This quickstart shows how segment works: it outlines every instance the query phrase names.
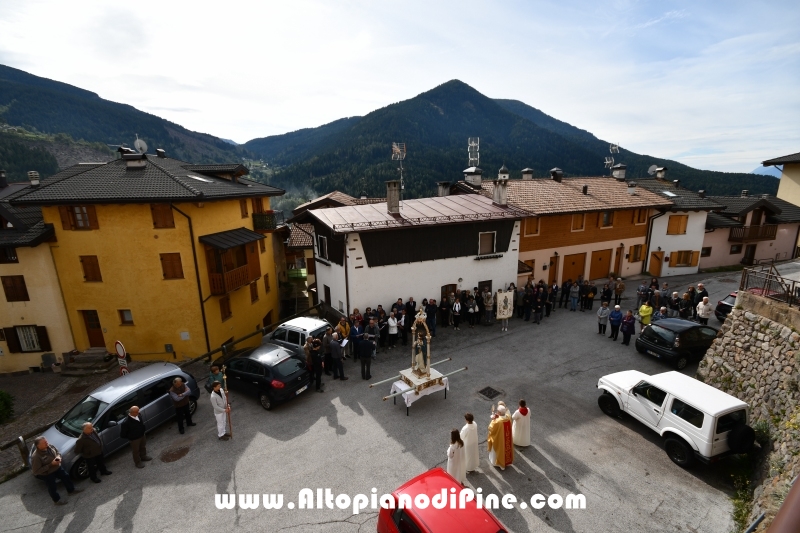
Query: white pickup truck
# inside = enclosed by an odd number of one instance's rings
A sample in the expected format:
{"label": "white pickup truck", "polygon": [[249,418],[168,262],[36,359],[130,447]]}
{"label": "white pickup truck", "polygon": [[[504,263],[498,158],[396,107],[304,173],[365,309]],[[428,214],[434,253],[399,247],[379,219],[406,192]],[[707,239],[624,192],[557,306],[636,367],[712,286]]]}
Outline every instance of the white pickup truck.
{"label": "white pickup truck", "polygon": [[603,391],[597,402],[603,412],[610,416],[619,417],[624,411],[664,437],[665,450],[672,461],[683,467],[688,467],[696,459],[706,463],[713,462],[727,455],[745,453],[752,447],[755,435],[753,429],[747,425],[749,418],[749,406],[744,402],[711,386],[676,371],[667,372],[650,376],[636,370],[630,370],[602,376],[596,386]]}

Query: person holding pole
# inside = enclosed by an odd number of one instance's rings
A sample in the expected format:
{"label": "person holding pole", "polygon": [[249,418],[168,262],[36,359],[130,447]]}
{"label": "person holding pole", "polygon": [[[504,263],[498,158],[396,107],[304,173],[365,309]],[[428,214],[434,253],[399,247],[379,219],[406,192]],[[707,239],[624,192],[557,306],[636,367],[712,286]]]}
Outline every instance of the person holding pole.
{"label": "person holding pole", "polygon": [[[229,390],[227,386],[227,378],[225,373],[226,367],[224,364],[222,367],[223,383],[223,387],[227,406],[230,407],[230,401]],[[226,413],[227,417],[228,427],[228,433],[229,438],[232,438],[232,423],[230,413],[230,409],[228,409]]]}
{"label": "person holding pole", "polygon": [[230,412],[230,406],[227,400],[227,396],[223,390],[220,381],[214,381],[212,385],[211,402],[216,420],[218,436],[219,440],[225,441],[231,439],[227,431],[228,419],[228,415]]}

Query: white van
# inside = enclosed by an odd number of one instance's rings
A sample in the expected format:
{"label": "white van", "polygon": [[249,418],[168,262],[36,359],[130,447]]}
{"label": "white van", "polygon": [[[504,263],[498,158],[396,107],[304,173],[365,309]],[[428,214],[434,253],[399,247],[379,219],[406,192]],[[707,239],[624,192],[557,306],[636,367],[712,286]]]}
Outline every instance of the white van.
{"label": "white van", "polygon": [[276,328],[274,332],[264,338],[263,341],[276,344],[291,350],[303,360],[305,360],[305,356],[303,348],[309,336],[320,338],[324,335],[326,330],[330,325],[325,321],[320,319],[309,317],[298,317],[282,324]]}
{"label": "white van", "polygon": [[752,447],[755,435],[753,429],[747,425],[749,418],[749,405],[737,398],[679,372],[673,371],[650,376],[636,370],[630,370],[602,376],[596,386],[604,392],[597,400],[601,410],[609,416],[619,417],[624,411],[664,437],[665,450],[672,461],[683,467],[688,467],[696,459],[706,463],[713,462],[727,455],[745,453]]}

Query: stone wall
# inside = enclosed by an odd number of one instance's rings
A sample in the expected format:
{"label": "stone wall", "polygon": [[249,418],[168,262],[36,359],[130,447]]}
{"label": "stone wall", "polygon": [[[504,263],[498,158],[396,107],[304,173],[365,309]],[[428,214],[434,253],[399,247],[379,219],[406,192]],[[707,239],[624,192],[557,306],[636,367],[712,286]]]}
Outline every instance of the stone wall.
{"label": "stone wall", "polygon": [[800,312],[764,298],[748,294],[738,300],[737,305],[721,328],[720,333],[699,365],[697,378],[748,403],[751,408],[751,426],[759,427],[768,424],[772,436],[758,462],[754,481],[753,507],[749,523],[764,511],[767,516],[756,531],[761,533],[766,530],[789,490],[789,482],[800,473],[800,393],[797,388],[800,377],[800,335],[792,324],[800,324]]}

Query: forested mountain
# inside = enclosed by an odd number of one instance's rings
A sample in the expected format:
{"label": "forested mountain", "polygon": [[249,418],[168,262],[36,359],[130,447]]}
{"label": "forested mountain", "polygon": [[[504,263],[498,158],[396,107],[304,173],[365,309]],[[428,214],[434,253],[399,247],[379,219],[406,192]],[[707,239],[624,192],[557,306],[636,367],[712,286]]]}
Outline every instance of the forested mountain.
{"label": "forested mountain", "polygon": [[[558,166],[569,176],[607,174],[602,162],[609,154],[608,143],[583,130],[549,116],[539,110],[514,100],[492,100],[460,81],[453,80],[414,98],[379,109],[363,117],[350,117],[319,127],[250,141],[244,145],[270,163],[281,167],[273,182],[285,187],[304,185],[321,194],[337,189],[353,194],[365,193],[383,195],[384,181],[398,178],[397,163],[390,160],[390,142],[406,142],[409,153],[404,164],[407,198],[433,194],[436,181],[455,181],[462,178],[461,170],[467,166],[467,137],[478,136],[481,140],[481,166],[490,178],[503,163],[510,168],[512,177],[519,177],[521,168],[532,167],[539,177],[547,176],[548,169]],[[625,163],[632,178],[646,176],[650,165],[667,165],[670,179],[680,179],[683,185],[694,190],[704,189],[710,194],[735,194],[746,188],[755,193],[776,193],[778,183],[753,174],[703,171],[666,159],[637,154],[623,149],[614,156],[616,161]]]}
{"label": "forested mountain", "polygon": [[27,130],[53,134],[64,133],[75,139],[112,144],[126,144],[131,147],[137,135],[147,142],[150,152],[154,152],[156,148],[164,148],[170,156],[197,163],[221,163],[241,160],[246,151],[210,135],[191,131],[154,115],[140,111],[131,106],[102,99],[97,94],[63,83],[35,76],[14,68],[0,65],[0,122],[13,126],[19,126]]}
{"label": "forested mountain", "polygon": [[47,177],[57,172],[59,168],[55,157],[42,148],[29,146],[12,135],[0,132],[0,168],[7,171],[7,180],[11,182],[27,180],[27,172],[33,170],[38,171],[42,177]]}

